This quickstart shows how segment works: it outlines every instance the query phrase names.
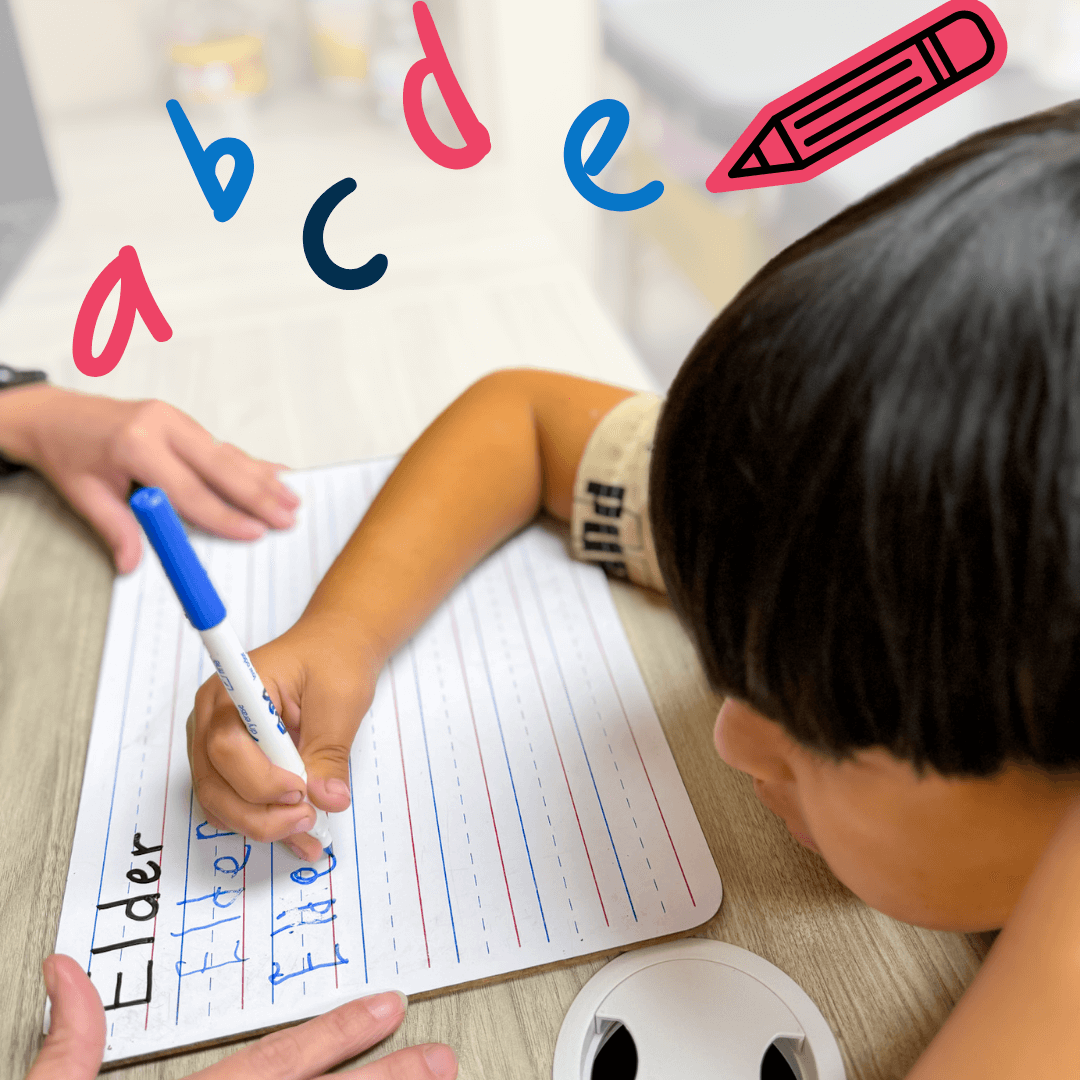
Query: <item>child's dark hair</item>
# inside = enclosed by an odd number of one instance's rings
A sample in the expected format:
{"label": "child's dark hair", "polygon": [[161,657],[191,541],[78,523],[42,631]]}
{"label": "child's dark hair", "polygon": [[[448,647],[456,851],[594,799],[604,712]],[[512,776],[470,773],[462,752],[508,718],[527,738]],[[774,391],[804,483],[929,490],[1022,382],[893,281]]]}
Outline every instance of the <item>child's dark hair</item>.
{"label": "child's dark hair", "polygon": [[946,775],[988,776],[1012,760],[1054,771],[1080,767],[1080,103],[1075,102],[974,136],[928,161],[801,239],[765,266],[703,333],[673,383],[656,434],[650,482],[652,522],[660,564],[674,606],[693,635],[711,683],[780,722],[800,742],[841,760],[870,745]]}

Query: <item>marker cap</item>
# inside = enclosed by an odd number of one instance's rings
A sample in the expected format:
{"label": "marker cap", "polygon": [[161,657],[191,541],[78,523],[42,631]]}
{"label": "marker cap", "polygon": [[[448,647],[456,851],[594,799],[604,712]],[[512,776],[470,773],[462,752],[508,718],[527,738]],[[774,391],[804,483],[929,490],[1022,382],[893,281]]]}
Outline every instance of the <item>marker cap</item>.
{"label": "marker cap", "polygon": [[226,615],[226,609],[190,544],[181,522],[162,489],[154,487],[145,487],[134,493],[129,500],[130,505],[155,550],[168,577],[173,586],[192,625],[199,631],[207,630],[221,623]]}

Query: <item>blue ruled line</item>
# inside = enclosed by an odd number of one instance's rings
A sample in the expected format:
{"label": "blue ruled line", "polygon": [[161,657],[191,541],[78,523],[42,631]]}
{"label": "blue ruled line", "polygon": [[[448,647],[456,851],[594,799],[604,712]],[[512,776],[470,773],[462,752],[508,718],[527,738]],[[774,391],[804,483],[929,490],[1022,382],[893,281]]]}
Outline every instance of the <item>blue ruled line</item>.
{"label": "blue ruled line", "polygon": [[550,943],[550,937],[541,900],[530,850],[509,758],[500,714],[492,681],[483,637],[472,591],[471,580],[467,578],[465,584],[470,606],[479,643],[486,676],[508,772],[529,864],[537,900],[544,928],[546,940]]}
{"label": "blue ruled line", "polygon": [[354,836],[354,857],[356,872],[358,902],[360,914],[360,922],[364,971],[364,982],[368,983],[368,972],[366,952],[366,943],[358,859],[358,841],[355,808],[355,795],[353,784],[351,755],[348,763],[352,821]]}
{"label": "blue ruled line", "polygon": [[[138,638],[138,629],[146,577],[145,571],[141,576],[128,669],[117,749],[104,848],[102,855],[102,864],[96,904],[100,905],[103,886],[104,871],[111,831],[111,821],[113,814],[114,805],[128,704],[134,664],[135,649]],[[88,975],[92,964],[94,943],[96,938],[96,927],[100,912],[96,906],[87,966]]]}
{"label": "blue ruled line", "polygon": [[566,682],[539,589],[532,568],[527,547],[523,542],[521,550],[526,570],[536,599],[537,605],[574,725],[598,802],[612,849],[621,877],[633,917],[637,922],[637,917],[632,898],[628,887],[595,778]]}
{"label": "blue ruled line", "polygon": [[429,780],[440,850],[447,899],[455,948],[456,960],[460,963],[460,954],[456,934],[456,928],[451,900],[436,797],[434,787],[433,775],[430,758],[424,713],[421,696],[414,644],[410,639],[409,648],[412,664],[426,758],[429,775]]}

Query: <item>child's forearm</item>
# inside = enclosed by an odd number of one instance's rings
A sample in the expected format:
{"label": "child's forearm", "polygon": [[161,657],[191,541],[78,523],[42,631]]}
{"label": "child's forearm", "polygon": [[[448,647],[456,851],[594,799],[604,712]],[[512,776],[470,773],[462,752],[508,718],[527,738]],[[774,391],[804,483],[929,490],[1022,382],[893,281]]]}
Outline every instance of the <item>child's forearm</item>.
{"label": "child's forearm", "polygon": [[331,621],[337,634],[350,635],[381,664],[416,629],[459,580],[493,548],[532,519],[541,508],[564,520],[570,517],[575,473],[587,441],[600,418],[631,391],[568,376],[528,370],[499,372],[476,383],[441,414],[405,455],[316,591],[301,620]]}
{"label": "child's forearm", "polygon": [[1080,805],[1078,801],[1063,819],[984,964],[943,1027],[911,1071],[906,1080],[996,1080],[1026,1080],[1031,1077],[1077,1076],[1076,1025],[1080,995]]}

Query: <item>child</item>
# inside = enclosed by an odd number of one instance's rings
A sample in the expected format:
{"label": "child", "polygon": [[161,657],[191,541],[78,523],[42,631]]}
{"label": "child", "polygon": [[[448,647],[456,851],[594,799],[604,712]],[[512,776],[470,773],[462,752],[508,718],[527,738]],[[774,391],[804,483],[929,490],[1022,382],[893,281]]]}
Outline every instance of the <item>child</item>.
{"label": "child", "polygon": [[[942,930],[1004,928],[976,980],[909,1077],[1073,1076],[1072,1034],[1080,981],[1080,105],[1069,105],[968,138],[843,213],[771,261],[714,321],[686,360],[665,402],[592,382],[533,371],[500,372],[477,383],[434,422],[401,462],[294,628],[253,654],[263,678],[300,740],[314,803],[334,812],[347,807],[346,760],[381,667],[472,565],[542,509],[572,522],[574,550],[646,585],[665,585],[715,687],[727,695],[714,736],[724,760],[753,776],[757,793],[865,902],[899,919]],[[222,823],[315,857],[298,778],[271,766],[251,742],[216,679],[200,689],[192,724],[191,763],[200,803]]]}

